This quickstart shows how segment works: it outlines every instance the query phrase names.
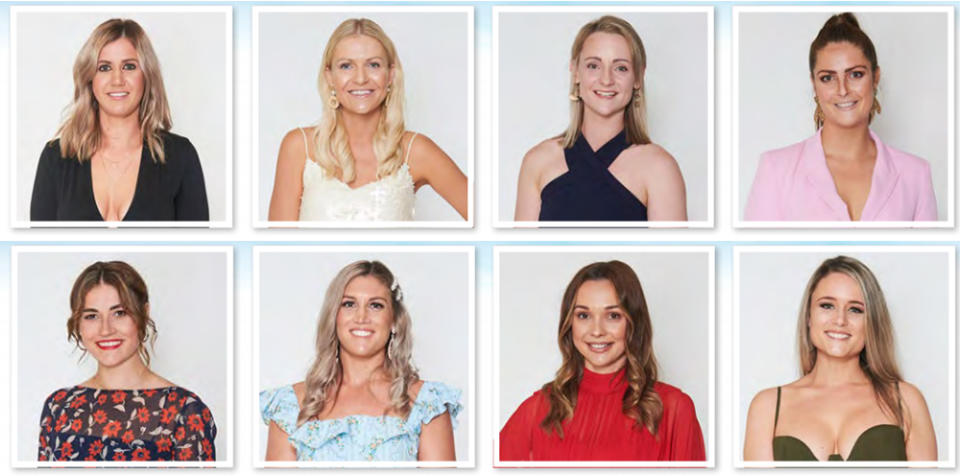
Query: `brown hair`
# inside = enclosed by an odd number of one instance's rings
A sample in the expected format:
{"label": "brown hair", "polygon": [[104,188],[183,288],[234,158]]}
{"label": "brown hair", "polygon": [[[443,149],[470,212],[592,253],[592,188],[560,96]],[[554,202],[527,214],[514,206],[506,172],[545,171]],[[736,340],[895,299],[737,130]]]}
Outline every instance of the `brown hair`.
{"label": "brown hair", "polygon": [[622,410],[625,415],[635,420],[637,426],[645,426],[651,434],[656,435],[663,411],[661,400],[653,388],[657,378],[657,366],[652,347],[652,327],[647,306],[640,281],[630,266],[620,261],[597,262],[580,268],[567,287],[562,300],[558,336],[558,341],[563,361],[553,381],[544,385],[543,390],[550,402],[550,409],[540,425],[545,432],[556,431],[559,437],[563,438],[562,422],[572,417],[576,406],[580,382],[583,376],[584,358],[574,346],[572,334],[572,319],[576,296],[581,286],[587,281],[605,280],[612,284],[618,296],[618,303],[624,310],[627,316],[627,324],[625,378],[629,384],[622,398]]}
{"label": "brown hair", "polygon": [[107,285],[113,287],[118,293],[122,306],[134,321],[138,331],[139,344],[138,353],[145,364],[149,366],[150,356],[146,343],[152,345],[156,338],[157,332],[155,324],[149,314],[149,298],[146,283],[132,266],[122,261],[112,261],[106,262],[98,261],[85,268],[76,279],[70,294],[70,302],[71,314],[67,323],[68,339],[85,352],[81,345],[79,329],[87,294],[97,285]]}
{"label": "brown hair", "polygon": [[[830,43],[848,43],[860,49],[870,64],[872,74],[874,78],[879,67],[875,48],[871,40],[861,28],[855,15],[849,11],[833,15],[827,20],[810,46],[809,55],[809,69],[812,79],[818,53]],[[874,107],[870,110],[869,122],[879,110],[876,97],[874,97]],[[823,125],[822,116],[815,113],[815,125],[818,129]],[[820,111],[819,104],[816,111]]]}
{"label": "brown hair", "polygon": [[809,318],[811,310],[813,293],[821,280],[832,273],[841,273],[848,276],[858,283],[864,300],[865,314],[865,345],[859,356],[860,367],[871,383],[877,400],[883,412],[893,417],[901,427],[904,421],[904,413],[901,406],[898,385],[902,379],[896,360],[894,348],[894,333],[889,313],[882,290],[876,278],[869,268],[857,259],[845,256],[839,256],[825,260],[814,272],[805,289],[797,324],[797,341],[802,375],[808,375],[814,368],[817,358],[817,351],[811,340],[809,330]]}

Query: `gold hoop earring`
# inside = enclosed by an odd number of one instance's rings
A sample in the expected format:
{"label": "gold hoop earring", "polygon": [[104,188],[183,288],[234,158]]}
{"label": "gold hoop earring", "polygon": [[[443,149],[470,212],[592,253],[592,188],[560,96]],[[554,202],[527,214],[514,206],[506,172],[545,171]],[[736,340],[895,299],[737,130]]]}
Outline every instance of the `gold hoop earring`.
{"label": "gold hoop earring", "polygon": [[340,103],[339,102],[336,96],[336,94],[335,90],[331,90],[330,97],[328,100],[328,104],[330,108],[335,109],[339,108]]}
{"label": "gold hoop earring", "polygon": [[574,82],[574,87],[572,92],[568,95],[569,100],[575,102],[580,101],[580,96],[578,95],[579,83],[579,82],[575,83]]}
{"label": "gold hoop earring", "polygon": [[816,128],[818,129],[823,126],[824,121],[824,117],[823,112],[818,99],[815,95],[814,100],[816,104],[816,108],[814,114],[814,119]]}
{"label": "gold hoop earring", "polygon": [[878,99],[878,91],[875,89],[872,108],[871,109],[871,119],[874,115],[882,113],[882,107]]}

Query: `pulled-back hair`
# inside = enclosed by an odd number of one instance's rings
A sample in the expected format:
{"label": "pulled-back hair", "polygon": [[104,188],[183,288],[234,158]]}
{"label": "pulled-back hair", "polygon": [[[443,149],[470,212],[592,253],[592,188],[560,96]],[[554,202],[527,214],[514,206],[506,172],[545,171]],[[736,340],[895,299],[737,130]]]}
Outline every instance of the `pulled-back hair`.
{"label": "pulled-back hair", "polygon": [[[849,11],[833,15],[827,20],[810,46],[809,53],[809,69],[812,79],[818,53],[830,43],[848,43],[860,49],[865,57],[869,61],[872,75],[874,78],[879,67],[875,47],[871,40],[861,28],[855,15]],[[823,124],[822,115],[815,114],[815,127],[819,129]],[[871,110],[869,116],[869,122],[879,110],[874,96],[874,106]]]}

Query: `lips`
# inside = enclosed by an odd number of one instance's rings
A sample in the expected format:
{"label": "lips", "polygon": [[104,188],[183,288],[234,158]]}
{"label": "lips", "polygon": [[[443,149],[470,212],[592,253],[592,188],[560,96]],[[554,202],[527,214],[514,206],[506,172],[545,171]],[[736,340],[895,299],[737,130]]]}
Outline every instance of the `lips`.
{"label": "lips", "polygon": [[353,96],[361,97],[365,97],[373,94],[373,90],[371,89],[363,89],[359,90],[352,90],[348,91],[349,94]]}
{"label": "lips", "polygon": [[369,337],[373,335],[373,331],[368,329],[352,329],[351,331],[350,329],[350,334],[356,337],[359,337],[364,338]]}
{"label": "lips", "polygon": [[608,343],[588,343],[587,345],[589,349],[593,352],[598,353],[603,353],[608,351],[612,347],[612,343],[606,342]]}
{"label": "lips", "polygon": [[828,338],[836,340],[846,340],[851,338],[851,334],[845,332],[839,331],[824,331],[824,333]]}
{"label": "lips", "polygon": [[851,110],[855,108],[859,101],[853,100],[855,101],[851,101],[836,103],[834,103],[834,105],[837,109],[844,110]]}
{"label": "lips", "polygon": [[122,344],[124,340],[118,339],[112,339],[108,340],[104,340],[96,341],[96,346],[102,350],[113,350],[119,348]]}
{"label": "lips", "polygon": [[618,93],[615,91],[605,91],[595,90],[594,93],[598,96],[602,98],[607,99],[615,97]]}

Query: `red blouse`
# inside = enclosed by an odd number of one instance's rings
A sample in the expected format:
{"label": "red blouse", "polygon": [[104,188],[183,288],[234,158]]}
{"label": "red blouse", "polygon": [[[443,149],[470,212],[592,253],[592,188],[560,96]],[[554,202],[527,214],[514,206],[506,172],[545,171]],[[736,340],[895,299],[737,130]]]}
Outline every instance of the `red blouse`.
{"label": "red blouse", "polygon": [[676,387],[660,382],[653,385],[663,404],[663,412],[657,436],[653,436],[644,426],[637,427],[634,420],[622,413],[622,399],[627,386],[623,369],[613,374],[598,374],[584,369],[574,415],[562,425],[565,437],[561,439],[552,430],[549,434],[538,426],[549,411],[550,403],[543,391],[538,391],[522,403],[500,431],[500,461],[534,460],[561,461],[593,460],[598,461],[649,461],[664,460],[687,461],[705,461],[704,442],[692,399]]}

